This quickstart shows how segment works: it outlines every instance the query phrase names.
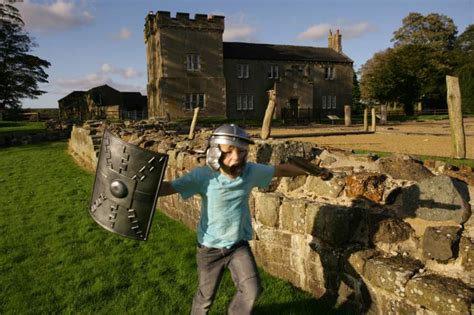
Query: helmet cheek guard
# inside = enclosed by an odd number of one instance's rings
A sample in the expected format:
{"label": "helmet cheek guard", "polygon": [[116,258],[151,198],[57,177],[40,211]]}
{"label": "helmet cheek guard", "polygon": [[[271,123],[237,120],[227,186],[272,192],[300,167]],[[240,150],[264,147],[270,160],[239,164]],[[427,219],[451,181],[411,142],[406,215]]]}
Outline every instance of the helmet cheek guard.
{"label": "helmet cheek guard", "polygon": [[212,170],[217,171],[220,169],[220,159],[222,155],[222,153],[220,149],[218,144],[211,144],[208,148],[206,154],[206,163]]}

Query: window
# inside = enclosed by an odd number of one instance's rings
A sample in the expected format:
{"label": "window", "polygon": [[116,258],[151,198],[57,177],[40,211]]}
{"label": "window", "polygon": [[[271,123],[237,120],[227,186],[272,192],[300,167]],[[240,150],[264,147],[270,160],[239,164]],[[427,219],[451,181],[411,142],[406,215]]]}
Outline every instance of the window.
{"label": "window", "polygon": [[237,67],[237,77],[240,78],[249,78],[249,65],[247,64],[238,64]]}
{"label": "window", "polygon": [[187,57],[186,61],[187,65],[187,70],[190,71],[196,71],[200,70],[200,56],[197,54],[188,54]]}
{"label": "window", "polygon": [[253,95],[242,94],[237,96],[237,104],[236,109],[239,111],[249,111],[254,109],[254,99]]}
{"label": "window", "polygon": [[187,110],[191,110],[196,107],[204,108],[205,106],[205,94],[197,94],[189,93],[191,94],[186,94],[185,101],[185,109]]}
{"label": "window", "polygon": [[332,66],[327,66],[329,67],[325,67],[325,80],[333,80],[335,77],[335,68]]}
{"label": "window", "polygon": [[268,78],[273,79],[278,79],[279,77],[279,69],[277,65],[270,65],[270,68],[268,74]]}
{"label": "window", "polygon": [[336,96],[322,96],[322,109],[336,109]]}

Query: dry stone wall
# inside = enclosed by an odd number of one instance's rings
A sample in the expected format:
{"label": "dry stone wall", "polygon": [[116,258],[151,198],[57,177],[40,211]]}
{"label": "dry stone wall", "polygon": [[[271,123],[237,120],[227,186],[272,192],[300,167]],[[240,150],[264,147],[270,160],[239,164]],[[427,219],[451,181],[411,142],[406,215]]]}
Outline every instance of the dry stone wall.
{"label": "dry stone wall", "polygon": [[[405,155],[396,155],[384,158],[368,155],[355,155],[349,152],[319,147],[309,143],[270,140],[256,142],[249,153],[249,160],[258,162],[278,164],[287,161],[288,157],[294,155],[303,157],[330,169],[334,176],[327,182],[313,176],[275,179],[267,190],[253,190],[249,201],[253,220],[254,238],[251,242],[258,264],[271,274],[285,279],[319,298],[356,313],[381,314],[473,314],[474,291],[474,217],[470,215],[474,192],[474,174],[470,168],[458,169],[443,163],[429,161],[424,164]],[[148,149],[167,153],[169,157],[166,180],[177,178],[197,166],[204,165],[204,153],[210,131],[202,131],[192,140],[165,132],[162,128],[152,124],[143,124],[133,128],[122,126],[108,126],[118,135],[127,141]],[[194,229],[199,217],[200,197],[183,200],[177,195],[159,198],[158,209]],[[82,163],[89,163],[93,169],[95,155],[93,135],[100,136],[102,125],[89,125],[73,130],[70,142],[71,153]]]}

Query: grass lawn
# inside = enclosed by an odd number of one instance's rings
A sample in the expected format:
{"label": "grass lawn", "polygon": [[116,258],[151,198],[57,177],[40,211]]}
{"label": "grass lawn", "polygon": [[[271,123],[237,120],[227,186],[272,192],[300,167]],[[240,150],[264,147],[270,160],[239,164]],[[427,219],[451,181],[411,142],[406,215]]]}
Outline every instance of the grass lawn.
{"label": "grass lawn", "polygon": [[46,130],[46,127],[44,122],[39,122],[17,121],[0,121],[0,134],[4,133],[23,132],[41,132]]}
{"label": "grass lawn", "polygon": [[[160,213],[156,213],[148,242],[129,240],[103,230],[88,215],[89,200],[93,182],[93,175],[79,168],[66,153],[66,142],[50,143],[0,149],[0,280],[0,314],[54,314],[58,313],[157,314],[188,314],[197,280],[195,261],[195,233],[183,225],[166,217]],[[255,314],[327,314],[336,312],[282,280],[276,279],[262,272],[264,291],[255,309]],[[223,314],[234,292],[233,284],[227,273],[211,314]]]}

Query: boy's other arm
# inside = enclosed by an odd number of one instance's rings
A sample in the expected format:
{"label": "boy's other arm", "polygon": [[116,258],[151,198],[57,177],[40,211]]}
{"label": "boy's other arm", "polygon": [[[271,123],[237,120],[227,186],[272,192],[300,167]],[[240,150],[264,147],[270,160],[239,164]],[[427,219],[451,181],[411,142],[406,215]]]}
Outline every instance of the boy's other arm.
{"label": "boy's other arm", "polygon": [[[292,164],[286,163],[284,164],[276,165],[275,168],[274,177],[291,177],[303,175],[307,175],[310,174],[306,171]],[[330,173],[325,169],[321,169],[321,173],[319,176],[324,179],[328,179],[330,177]]]}
{"label": "boy's other arm", "polygon": [[274,166],[275,167],[274,176],[275,177],[292,177],[301,175],[305,175],[308,173],[307,172],[300,168],[296,166],[291,164],[285,163],[286,164],[282,164]]}
{"label": "boy's other arm", "polygon": [[177,191],[172,187],[171,182],[165,181],[164,180],[161,184],[160,190],[159,192],[159,196],[166,196],[171,195],[177,193]]}

